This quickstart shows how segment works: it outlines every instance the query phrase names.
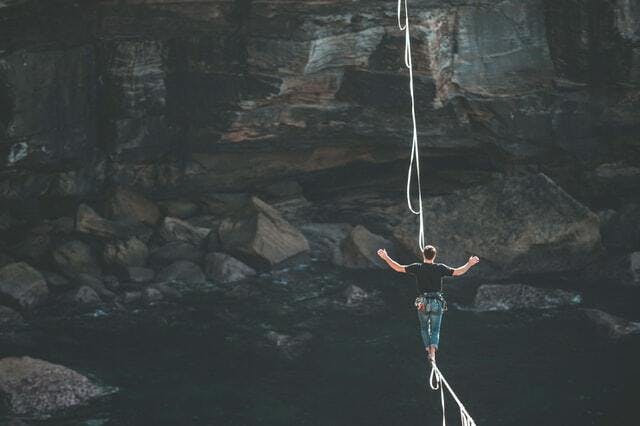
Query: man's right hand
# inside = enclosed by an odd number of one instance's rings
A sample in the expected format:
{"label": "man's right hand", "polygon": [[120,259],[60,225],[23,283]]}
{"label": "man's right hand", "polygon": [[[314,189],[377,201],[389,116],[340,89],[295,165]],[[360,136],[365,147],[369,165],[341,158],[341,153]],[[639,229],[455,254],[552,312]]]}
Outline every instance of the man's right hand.
{"label": "man's right hand", "polygon": [[476,265],[480,261],[478,257],[476,256],[471,256],[469,259],[468,263],[471,267],[472,266]]}

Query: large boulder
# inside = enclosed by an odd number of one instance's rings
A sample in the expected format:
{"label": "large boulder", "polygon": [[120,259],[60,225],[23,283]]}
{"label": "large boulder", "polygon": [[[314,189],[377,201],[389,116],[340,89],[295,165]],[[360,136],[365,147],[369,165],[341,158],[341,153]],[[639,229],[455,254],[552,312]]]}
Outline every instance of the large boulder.
{"label": "large boulder", "polygon": [[94,210],[86,204],[81,204],[78,208],[76,216],[76,228],[79,232],[84,233],[105,239],[120,238],[127,236],[129,230],[125,226],[117,222],[109,220],[101,216]]}
{"label": "large boulder", "polygon": [[124,268],[131,266],[145,266],[147,259],[149,255],[149,251],[146,244],[135,237],[132,237],[126,240],[116,240],[105,244],[103,252],[103,259],[106,264],[117,267]]}
{"label": "large boulder", "polygon": [[14,263],[16,260],[12,257],[5,253],[1,252],[0,253],[0,267],[4,266],[11,263]]}
{"label": "large boulder", "polygon": [[58,274],[54,272],[48,271],[41,271],[41,272],[45,279],[47,283],[48,288],[53,291],[62,290],[68,288],[72,286],[72,282],[68,279],[63,276]]}
{"label": "large boulder", "polygon": [[213,253],[209,253],[205,258],[205,273],[208,278],[213,281],[223,283],[230,283],[242,280],[251,276],[257,275],[254,269],[235,258],[223,253],[215,252]]}
{"label": "large boulder", "polygon": [[236,215],[250,204],[251,198],[248,194],[242,193],[214,193],[202,197],[201,201],[209,213],[214,215],[223,217]]}
{"label": "large boulder", "polygon": [[613,193],[624,196],[625,195],[632,196],[640,191],[640,167],[635,165],[633,159],[627,164],[623,162],[599,164],[587,177],[592,196],[598,196],[605,197]]}
{"label": "large boulder", "polygon": [[0,306],[0,333],[5,332],[15,331],[15,329],[25,326],[25,322],[21,314],[10,308],[5,306]]}
{"label": "large boulder", "polygon": [[640,335],[640,322],[631,321],[612,315],[598,309],[584,309],[583,311],[587,318],[596,326],[596,330],[603,336],[614,339],[618,339],[633,335]]}
{"label": "large boulder", "polygon": [[116,294],[106,286],[103,278],[84,273],[78,275],[76,279],[80,287],[88,287],[94,290],[99,297],[104,300],[113,300],[116,298]]}
{"label": "large boulder", "polygon": [[127,267],[125,275],[126,279],[132,283],[140,284],[141,283],[146,283],[152,281],[155,276],[155,272],[149,268],[137,267]]}
{"label": "large boulder", "polygon": [[9,230],[16,225],[20,222],[14,218],[9,212],[4,210],[0,210],[0,232],[5,232]]}
{"label": "large boulder", "polygon": [[101,268],[97,260],[93,249],[84,242],[73,240],[64,243],[55,249],[52,255],[54,264],[57,266],[58,270],[68,277],[73,278],[81,273],[87,273],[97,275],[101,274]]}
{"label": "large boulder", "polygon": [[110,290],[113,291],[119,291],[121,288],[121,283],[118,277],[114,275],[107,275],[102,277],[102,281],[105,287]]}
{"label": "large boulder", "polygon": [[200,215],[193,217],[188,220],[188,223],[194,226],[202,228],[207,228],[213,231],[214,234],[217,234],[217,230],[219,227],[222,220],[220,217],[212,215]]}
{"label": "large boulder", "polygon": [[640,285],[640,252],[634,252],[629,255],[629,259],[630,269],[633,284]]}
{"label": "large boulder", "polygon": [[10,300],[23,308],[29,309],[41,304],[47,299],[49,293],[45,279],[42,274],[24,262],[8,264],[0,269],[0,295]]}
{"label": "large boulder", "polygon": [[44,225],[42,225],[29,230],[17,245],[13,247],[12,252],[14,254],[21,259],[25,259],[33,263],[39,263],[50,253],[52,241],[51,235],[52,231],[51,227]]}
{"label": "large boulder", "polygon": [[[185,288],[186,287],[176,286],[175,283],[167,283],[162,282],[158,283],[154,283],[149,287],[157,290],[161,293],[163,298],[175,300],[179,300],[183,294],[182,292]],[[186,288],[190,289],[192,290],[195,288],[193,286],[188,286],[187,284]],[[200,288],[199,283],[196,288]]]}
{"label": "large boulder", "polygon": [[9,357],[0,359],[0,396],[6,401],[9,411],[15,415],[46,416],[56,411],[81,405],[112,392],[111,390],[98,386],[86,377],[68,368],[41,360],[24,356],[26,357]]}
{"label": "large boulder", "polygon": [[267,341],[274,346],[281,355],[286,359],[293,360],[303,355],[309,351],[311,343],[313,339],[313,335],[306,331],[291,335],[278,332],[274,330],[270,330],[266,334]]}
{"label": "large boulder", "polygon": [[391,249],[393,245],[390,241],[382,237],[371,232],[362,225],[358,225],[352,229],[342,246],[343,252],[343,266],[354,268],[378,268],[387,267],[377,254],[377,250],[381,248]]}
{"label": "large boulder", "polygon": [[548,309],[579,304],[583,301],[578,293],[556,289],[547,289],[534,287],[522,284],[512,284],[494,285],[489,284],[481,285],[477,290],[474,305],[477,310],[484,311],[499,311],[515,309]]}
{"label": "large boulder", "polygon": [[128,305],[134,304],[139,302],[142,298],[142,292],[140,291],[128,291],[124,293],[123,298],[123,302]]}
{"label": "large boulder", "polygon": [[167,200],[159,202],[160,207],[165,216],[174,217],[181,219],[187,219],[199,214],[200,208],[198,204],[192,201],[181,199],[177,199],[175,200]]}
{"label": "large boulder", "polygon": [[143,196],[129,189],[118,186],[110,195],[107,201],[107,212],[109,217],[116,219],[130,219],[153,226],[159,221],[161,216],[160,211],[157,205]]}
{"label": "large boulder", "polygon": [[300,226],[300,229],[307,239],[310,246],[310,254],[312,258],[325,261],[329,261],[336,265],[343,265],[344,263],[342,246],[351,233],[353,229],[352,225],[344,223],[308,223]]}
{"label": "large boulder", "polygon": [[303,189],[299,183],[293,180],[284,180],[282,181],[278,181],[267,185],[261,188],[261,192],[265,195],[267,200],[272,199],[272,200],[293,199],[301,197],[303,194]]}
{"label": "large boulder", "polygon": [[193,225],[186,221],[176,218],[166,217],[160,230],[160,235],[166,242],[173,242],[180,241],[190,243],[198,247],[202,246],[212,229]]}
{"label": "large boulder", "polygon": [[360,287],[350,283],[343,292],[344,299],[338,301],[339,305],[358,311],[364,314],[369,314],[379,310],[384,307],[384,303],[381,297],[379,291],[367,291]]}
{"label": "large boulder", "polygon": [[74,296],[74,301],[80,305],[84,307],[92,307],[101,304],[101,299],[97,292],[91,287],[86,285],[82,285],[75,293]]}
{"label": "large boulder", "polygon": [[185,260],[193,262],[199,262],[202,260],[204,253],[197,247],[190,243],[179,241],[175,241],[166,244],[152,251],[150,255],[150,262],[154,264],[164,266],[180,260]]}
{"label": "large boulder", "polygon": [[248,206],[243,212],[242,217],[235,219],[228,219],[222,222],[219,229],[219,238],[223,248],[228,251],[247,261],[253,266],[264,267],[271,267],[299,254],[309,252],[309,245],[303,234],[284,219],[277,210],[256,197],[252,197]]}
{"label": "large boulder", "polygon": [[164,297],[162,292],[156,288],[150,287],[147,287],[142,295],[143,300],[148,304],[155,304],[162,301]]}
{"label": "large boulder", "polygon": [[289,199],[278,200],[271,203],[272,207],[278,211],[284,219],[297,226],[307,222],[310,215],[314,213],[314,207],[312,203],[301,195],[300,197]]}
{"label": "large boulder", "polygon": [[67,236],[74,232],[75,228],[75,218],[71,216],[62,216],[55,219],[49,220],[45,222],[44,228],[49,229],[52,234],[59,236]]}
{"label": "large boulder", "polygon": [[[449,195],[428,198],[424,200],[424,214],[425,230],[429,243],[438,247],[440,258],[453,265],[464,264],[470,255],[477,255],[484,261],[475,273],[502,275],[563,271],[578,269],[593,258],[593,254],[600,248],[599,217],[573,198],[544,174],[533,175],[500,177],[487,184],[455,192]],[[408,250],[415,251],[418,227],[416,217],[405,213],[402,222],[394,228],[394,236]]]}
{"label": "large boulder", "polygon": [[190,284],[199,284],[207,282],[205,276],[200,267],[195,263],[187,261],[177,261],[166,267],[159,272],[158,273],[156,278],[160,281],[174,282],[178,282]]}
{"label": "large boulder", "polygon": [[640,246],[640,214],[640,204],[631,202],[623,205],[618,210],[606,209],[598,212],[601,224],[601,233],[604,247],[618,251],[625,250],[637,250]]}

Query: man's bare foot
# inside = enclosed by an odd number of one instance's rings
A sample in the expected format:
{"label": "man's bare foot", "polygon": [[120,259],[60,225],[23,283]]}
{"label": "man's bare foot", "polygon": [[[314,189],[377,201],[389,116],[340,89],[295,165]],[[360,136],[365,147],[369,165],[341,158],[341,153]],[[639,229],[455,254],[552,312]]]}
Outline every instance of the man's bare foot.
{"label": "man's bare foot", "polygon": [[428,359],[430,362],[435,364],[435,360],[436,350],[434,346],[431,346],[427,348],[428,355]]}
{"label": "man's bare foot", "polygon": [[427,353],[427,358],[430,363],[434,362],[434,357],[431,350],[428,349],[430,348],[425,348]]}

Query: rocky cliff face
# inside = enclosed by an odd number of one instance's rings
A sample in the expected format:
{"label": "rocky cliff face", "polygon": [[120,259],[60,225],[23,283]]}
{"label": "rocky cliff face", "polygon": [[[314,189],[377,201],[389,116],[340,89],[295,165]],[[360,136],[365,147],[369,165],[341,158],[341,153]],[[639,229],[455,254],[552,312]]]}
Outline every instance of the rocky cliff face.
{"label": "rocky cliff face", "polygon": [[[0,2],[0,196],[5,213],[5,229],[16,229],[16,217],[28,215],[27,229],[42,218],[74,215],[79,201],[100,204],[112,187],[131,187],[159,201],[217,192],[271,193],[273,203],[288,197],[298,201],[279,206],[292,222],[347,222],[407,240],[400,222],[404,163],[409,152],[410,130],[407,74],[402,62],[403,40],[397,28],[393,1],[263,1],[255,0],[107,1],[93,2],[16,0]],[[639,247],[636,215],[640,180],[638,133],[640,129],[640,9],[633,0],[515,1],[460,1],[417,0],[410,2],[421,144],[430,205],[451,213],[442,203],[460,196],[470,201],[474,186],[489,197],[510,175],[518,175],[524,192],[539,188],[536,172],[543,172],[569,194],[545,198],[550,202],[582,203],[600,214],[610,233],[631,235],[623,245],[626,253]],[[511,259],[553,244],[553,253],[565,253],[562,241],[568,241],[568,252],[597,250],[600,239],[597,219],[571,207],[560,238],[548,226],[541,241],[538,230],[519,227],[514,234],[531,236],[508,241]],[[454,216],[470,229],[474,203],[468,202]],[[510,223],[519,210],[499,210],[491,200],[491,213]],[[292,180],[301,185],[300,192],[272,189]],[[543,208],[529,219],[557,223]]]}
{"label": "rocky cliff face", "polygon": [[[405,157],[409,128],[407,120],[407,76],[401,62],[403,41],[395,26],[395,5],[389,1],[324,2],[204,1],[47,2],[37,0],[4,2],[0,6],[2,23],[0,53],[0,131],[3,169],[2,198],[8,200],[96,195],[113,182],[132,185],[161,194],[173,190],[249,189],[256,181],[345,166],[354,162],[384,163]],[[425,156],[453,156],[489,160],[496,168],[516,163],[579,158],[604,159],[600,153],[632,140],[640,121],[636,103],[640,81],[639,10],[633,1],[523,1],[474,2],[414,1],[412,6],[421,135]]]}

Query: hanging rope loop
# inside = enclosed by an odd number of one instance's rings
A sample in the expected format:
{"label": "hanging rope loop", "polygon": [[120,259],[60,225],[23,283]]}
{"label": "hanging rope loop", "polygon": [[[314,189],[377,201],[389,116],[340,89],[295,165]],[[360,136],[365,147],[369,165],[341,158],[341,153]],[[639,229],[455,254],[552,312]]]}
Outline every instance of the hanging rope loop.
{"label": "hanging rope loop", "polygon": [[[399,29],[405,33],[405,39],[404,62],[409,71],[409,80],[411,104],[412,130],[412,145],[409,166],[407,176],[406,195],[408,208],[414,214],[419,216],[419,233],[418,240],[419,250],[422,251],[425,245],[423,208],[420,172],[420,162],[415,102],[414,85],[411,46],[411,40],[407,0],[398,0],[397,6],[398,12],[397,16]],[[414,173],[417,186],[418,196],[418,205],[416,209],[411,199],[411,185],[414,178]]]}

